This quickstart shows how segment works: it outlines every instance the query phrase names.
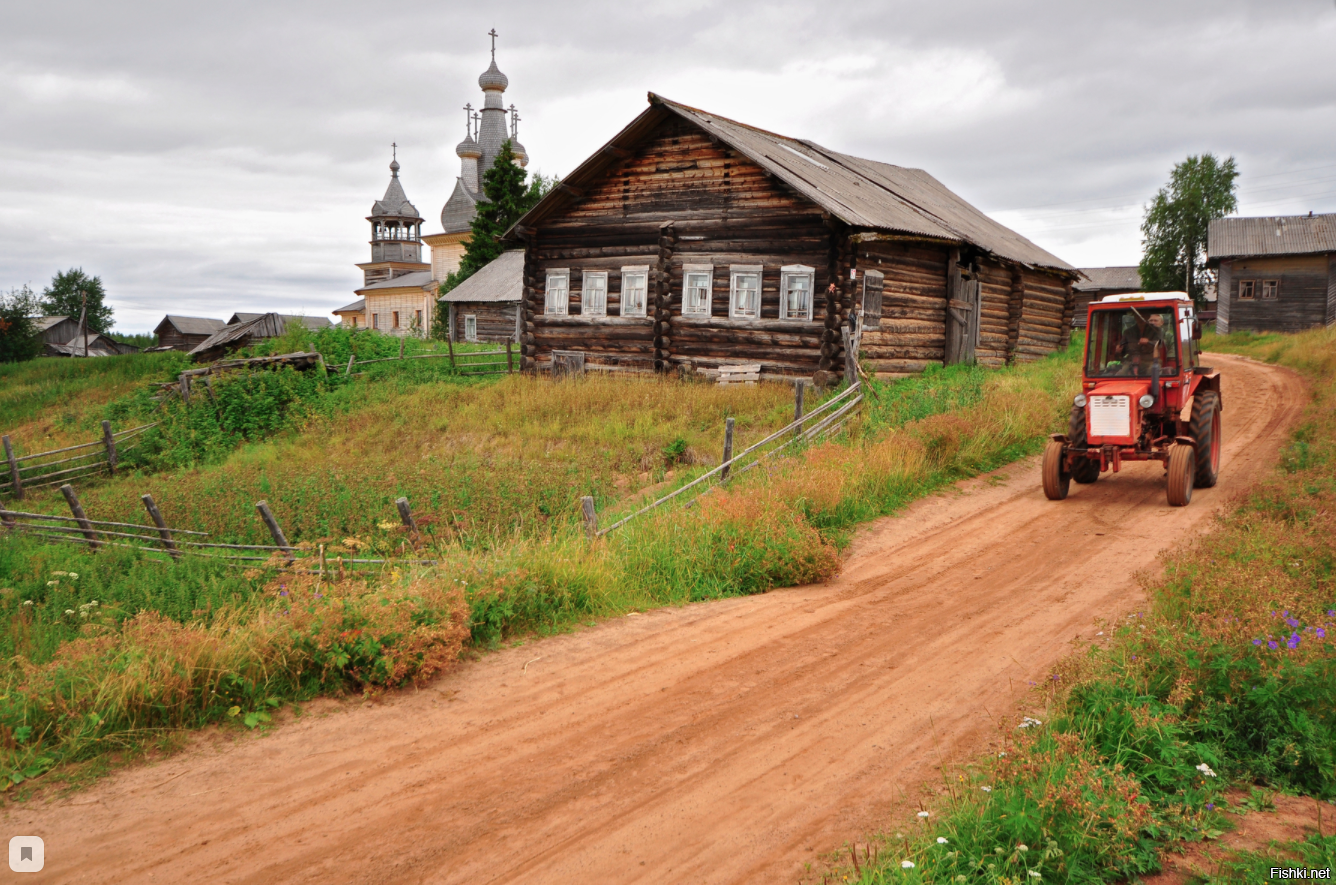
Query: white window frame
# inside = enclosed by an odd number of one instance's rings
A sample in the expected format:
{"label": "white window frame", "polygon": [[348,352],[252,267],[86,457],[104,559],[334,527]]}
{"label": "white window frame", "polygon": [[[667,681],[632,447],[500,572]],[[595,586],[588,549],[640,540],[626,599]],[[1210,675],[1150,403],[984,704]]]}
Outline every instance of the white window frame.
{"label": "white window frame", "polygon": [[1239,294],[1238,296],[1240,300],[1253,300],[1256,288],[1256,281],[1252,280],[1241,280],[1239,283]]}
{"label": "white window frame", "polygon": [[[545,299],[544,314],[551,316],[568,316],[570,293],[570,273],[569,268],[555,268],[547,271],[544,294]],[[558,298],[554,297],[554,280],[559,280],[562,297]]]}
{"label": "white window frame", "polygon": [[477,333],[477,319],[476,315],[464,315],[464,336],[466,341],[475,342],[478,340]]}
{"label": "white window frame", "polygon": [[[779,319],[791,319],[812,320],[814,316],[815,289],[815,268],[798,264],[781,267]],[[790,316],[788,305],[788,292],[790,280],[799,277],[806,277],[808,284],[807,289],[808,301],[805,314]]]}
{"label": "white window frame", "polygon": [[[640,266],[625,266],[621,268],[621,281],[620,312],[622,317],[646,317],[647,313],[649,273],[649,265]],[[639,308],[628,311],[626,297],[627,287],[626,283],[628,275],[637,275],[642,275],[644,284]]]}
{"label": "white window frame", "polygon": [[[760,320],[763,282],[763,265],[758,265],[730,265],[729,314],[730,319]],[[754,275],[756,278],[755,302],[752,313],[739,312],[737,301],[739,289],[738,282],[741,277]]]}
{"label": "white window frame", "polygon": [[[712,264],[684,264],[683,269],[683,275],[682,312],[683,316],[709,317],[712,315],[713,281],[714,268]],[[701,274],[705,275],[707,282],[705,293],[704,305],[689,304],[689,285],[692,275]]]}
{"label": "white window frame", "polygon": [[[581,316],[598,317],[607,317],[608,271],[582,271],[581,312]],[[589,296],[591,290],[591,281],[601,283],[601,299],[597,302],[592,302]],[[591,291],[600,291],[597,287]]]}

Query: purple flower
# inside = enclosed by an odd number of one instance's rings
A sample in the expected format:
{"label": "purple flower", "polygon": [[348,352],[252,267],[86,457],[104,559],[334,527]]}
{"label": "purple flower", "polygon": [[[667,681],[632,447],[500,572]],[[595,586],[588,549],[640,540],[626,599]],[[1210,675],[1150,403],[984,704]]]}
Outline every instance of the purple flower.
{"label": "purple flower", "polygon": [[1254,638],[1253,643],[1255,646],[1259,646],[1263,644],[1261,639],[1255,639]]}
{"label": "purple flower", "polygon": [[1336,610],[1329,610],[1326,615],[1330,618],[1336,617]]}
{"label": "purple flower", "polygon": [[1297,628],[1299,625],[1299,620],[1292,618],[1286,618],[1286,624],[1292,628]]}
{"label": "purple flower", "polygon": [[1269,649],[1274,650],[1278,649],[1279,645],[1276,641],[1272,640],[1273,641],[1268,641],[1267,646]]}
{"label": "purple flower", "polygon": [[1320,628],[1316,628],[1316,634],[1317,638],[1326,638],[1326,632],[1324,628],[1318,627]]}
{"label": "purple flower", "polygon": [[1207,803],[1205,807],[1208,811],[1210,810],[1214,810],[1216,806],[1212,803]]}
{"label": "purple flower", "polygon": [[320,599],[318,598],[323,598],[323,595],[321,594],[315,594],[315,598]]}
{"label": "purple flower", "polygon": [[1294,649],[1298,647],[1300,643],[1300,639],[1299,634],[1295,633],[1291,635],[1286,644],[1289,649]]}
{"label": "purple flower", "polygon": [[288,596],[288,592],[285,590],[281,590],[279,595],[281,596],[279,597],[284,597]]}

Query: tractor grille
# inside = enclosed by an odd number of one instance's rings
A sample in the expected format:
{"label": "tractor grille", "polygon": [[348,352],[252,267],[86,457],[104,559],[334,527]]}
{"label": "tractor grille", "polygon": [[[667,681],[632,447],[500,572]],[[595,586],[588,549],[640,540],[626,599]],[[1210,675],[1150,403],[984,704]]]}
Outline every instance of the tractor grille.
{"label": "tractor grille", "polygon": [[1092,396],[1088,402],[1090,421],[1088,434],[1092,437],[1131,437],[1131,420],[1130,397],[1125,395]]}

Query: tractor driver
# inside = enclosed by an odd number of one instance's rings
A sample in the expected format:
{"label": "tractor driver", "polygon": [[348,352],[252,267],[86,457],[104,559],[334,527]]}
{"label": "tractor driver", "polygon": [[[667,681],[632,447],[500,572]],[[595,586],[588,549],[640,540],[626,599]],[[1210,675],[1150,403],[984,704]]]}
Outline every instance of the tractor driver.
{"label": "tractor driver", "polygon": [[1165,319],[1163,313],[1152,313],[1147,317],[1143,317],[1139,312],[1133,311],[1136,323],[1126,329],[1116,349],[1116,354],[1123,358],[1118,374],[1123,375],[1144,375],[1151,361],[1158,358],[1164,351],[1164,327]]}

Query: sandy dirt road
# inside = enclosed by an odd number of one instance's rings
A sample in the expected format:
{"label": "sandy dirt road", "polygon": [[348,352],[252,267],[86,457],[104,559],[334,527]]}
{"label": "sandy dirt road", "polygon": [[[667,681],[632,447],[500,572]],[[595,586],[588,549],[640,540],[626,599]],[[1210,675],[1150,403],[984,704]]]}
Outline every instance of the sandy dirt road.
{"label": "sandy dirt road", "polygon": [[1036,458],[926,500],[864,532],[840,577],[824,585],[620,618],[587,630],[491,654],[440,679],[428,690],[398,694],[375,706],[348,705],[286,724],[270,735],[193,749],[160,763],[128,769],[68,799],[14,806],[6,812],[7,833],[43,836],[47,870],[31,882],[460,883],[794,882],[819,855],[878,827],[896,796],[914,798],[942,761],[976,751],[1078,638],[1091,638],[1096,616],[1117,617],[1142,603],[1134,572],[1154,566],[1163,548],[1208,523],[1214,510],[1271,464],[1306,399],[1303,383],[1284,370],[1236,359],[1215,358],[1225,371],[1223,472],[1219,488],[1198,491],[1189,508],[1168,508],[1159,464],[1133,465],[1056,503],[1043,499]]}

